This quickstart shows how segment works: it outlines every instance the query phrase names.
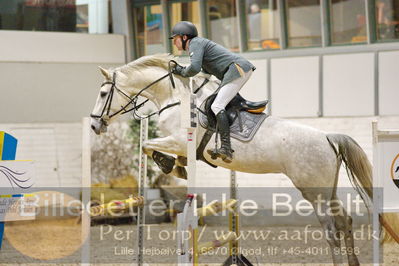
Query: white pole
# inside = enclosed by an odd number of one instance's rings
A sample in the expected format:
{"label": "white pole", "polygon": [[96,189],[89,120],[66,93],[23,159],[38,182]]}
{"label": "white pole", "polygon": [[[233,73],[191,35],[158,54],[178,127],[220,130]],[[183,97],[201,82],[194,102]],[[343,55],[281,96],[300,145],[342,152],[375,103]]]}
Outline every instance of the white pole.
{"label": "white pole", "polygon": [[107,34],[108,32],[108,1],[106,0],[91,0],[87,2],[88,4],[88,11],[89,33],[96,34]]}
{"label": "white pole", "polygon": [[181,128],[186,128],[187,152],[187,167],[188,176],[187,180],[188,194],[192,194],[195,192],[196,182],[196,143],[197,131],[196,133],[197,124],[196,95],[192,93],[192,88],[191,93],[187,93],[182,96],[181,103]]}
{"label": "white pole", "polygon": [[382,186],[382,181],[379,175],[380,170],[379,167],[379,157],[380,157],[378,145],[378,137],[379,133],[378,128],[378,122],[373,120],[372,125],[373,149],[373,208],[372,227],[375,234],[378,238],[377,239],[373,238],[372,246],[373,254],[373,265],[379,265],[380,259],[380,253],[381,249],[380,244],[380,227],[379,216],[382,215],[383,210],[380,209],[381,204],[381,200],[380,190]]}
{"label": "white pole", "polygon": [[196,106],[195,99],[196,101],[195,95],[191,94],[190,97],[190,126],[187,130],[187,159],[188,173],[188,177],[187,181],[188,191],[187,189],[188,194],[194,194],[196,189],[196,152],[197,144],[196,146],[197,133],[196,126],[197,128],[196,115]]}
{"label": "white pole", "polygon": [[197,237],[198,218],[196,215],[196,166],[196,143],[197,139],[196,130],[197,125],[196,104],[196,96],[192,91],[192,79],[190,83],[191,91],[188,93],[183,95],[181,101],[181,128],[186,128],[187,152],[187,198],[183,213],[178,214],[177,219],[177,225],[178,233],[177,246],[180,252],[178,255],[178,265],[196,265],[198,262],[198,254],[196,246]]}
{"label": "white pole", "polygon": [[[373,148],[373,195],[377,195],[376,194],[375,191],[376,192],[379,185],[378,182],[377,178],[378,174],[378,138],[378,122],[373,120],[372,125]],[[378,204],[376,204],[376,197],[374,196],[373,199],[373,210],[372,225],[373,231],[375,231],[377,236],[379,236],[379,224],[378,217],[379,215]],[[379,250],[380,248],[379,239],[373,239],[372,245],[373,255],[373,265],[379,265]]]}
{"label": "white pole", "polygon": [[[139,168],[139,184],[138,182],[139,196],[144,197],[144,203],[146,200],[146,193],[147,179],[146,181],[147,173],[147,155],[143,151],[143,143],[147,140],[148,136],[148,119],[143,119],[145,120],[141,120],[140,127],[140,143],[139,150],[140,148]],[[144,237],[145,215],[145,204],[138,207],[137,222],[137,265],[143,265],[143,259]]]}
{"label": "white pole", "polygon": [[[239,236],[239,221],[237,213],[238,210],[236,206],[239,204],[235,204],[233,209],[234,211],[229,213],[230,217],[230,226],[229,230],[236,233],[237,236]],[[236,172],[232,170],[230,170],[230,199],[238,200],[237,187],[237,181]],[[233,264],[237,264],[238,247],[239,247],[238,239],[235,240],[230,242],[229,245],[230,252],[230,256],[232,256],[232,262]]]}
{"label": "white pole", "polygon": [[84,207],[81,216],[82,217],[81,224],[81,235],[83,243],[82,247],[81,258],[81,265],[90,265],[90,216],[86,207],[90,207],[89,204],[90,200],[91,188],[91,145],[90,138],[91,140],[90,118],[86,117],[82,119],[82,203]]}

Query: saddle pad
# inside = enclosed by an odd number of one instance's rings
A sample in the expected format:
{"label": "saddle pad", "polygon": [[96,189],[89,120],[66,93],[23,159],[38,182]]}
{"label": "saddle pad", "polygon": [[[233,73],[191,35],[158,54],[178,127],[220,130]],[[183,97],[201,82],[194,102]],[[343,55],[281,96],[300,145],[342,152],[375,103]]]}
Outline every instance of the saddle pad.
{"label": "saddle pad", "polygon": [[[230,127],[230,137],[234,138],[244,142],[248,142],[252,140],[257,131],[260,127],[262,123],[268,116],[267,114],[263,113],[258,114],[254,113],[250,113],[245,111],[240,111],[240,118],[236,118],[233,123]],[[203,128],[208,129],[208,120],[205,114],[199,111],[199,123]],[[241,131],[240,120],[242,121],[242,129]],[[215,131],[214,127],[209,130]]]}

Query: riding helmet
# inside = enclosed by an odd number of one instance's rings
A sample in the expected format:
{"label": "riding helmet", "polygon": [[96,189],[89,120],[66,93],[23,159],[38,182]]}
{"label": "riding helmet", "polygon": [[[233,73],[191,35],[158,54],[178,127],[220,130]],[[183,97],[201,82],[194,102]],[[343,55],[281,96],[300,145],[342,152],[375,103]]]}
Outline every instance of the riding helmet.
{"label": "riding helmet", "polygon": [[169,39],[173,39],[174,36],[181,35],[179,36],[187,35],[189,39],[193,38],[197,36],[198,36],[198,32],[196,26],[192,23],[188,21],[180,21],[174,26],[172,30],[172,34],[169,38]]}

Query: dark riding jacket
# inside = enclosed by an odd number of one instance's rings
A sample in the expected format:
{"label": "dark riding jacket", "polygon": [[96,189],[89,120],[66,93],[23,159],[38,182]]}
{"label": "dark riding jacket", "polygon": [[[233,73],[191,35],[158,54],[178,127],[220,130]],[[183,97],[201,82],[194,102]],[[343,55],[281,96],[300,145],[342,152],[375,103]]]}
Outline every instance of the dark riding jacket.
{"label": "dark riding jacket", "polygon": [[245,73],[251,70],[255,70],[255,67],[246,59],[239,55],[232,52],[220,45],[208,39],[199,37],[196,37],[190,40],[189,47],[190,65],[186,67],[177,67],[174,72],[184,77],[192,77],[202,70],[207,73],[215,76],[222,81],[220,87],[242,76],[239,69],[236,65],[238,65]]}

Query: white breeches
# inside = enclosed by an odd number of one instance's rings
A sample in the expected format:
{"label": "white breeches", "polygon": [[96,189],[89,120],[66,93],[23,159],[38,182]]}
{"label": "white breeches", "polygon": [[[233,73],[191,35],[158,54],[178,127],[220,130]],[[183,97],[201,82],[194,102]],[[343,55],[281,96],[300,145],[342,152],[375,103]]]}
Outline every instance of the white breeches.
{"label": "white breeches", "polygon": [[216,115],[221,111],[225,109],[225,108],[228,104],[235,96],[249,79],[253,72],[253,70],[251,70],[246,73],[244,71],[242,76],[225,85],[221,88],[220,89],[212,105],[211,104],[211,108],[215,115]]}

